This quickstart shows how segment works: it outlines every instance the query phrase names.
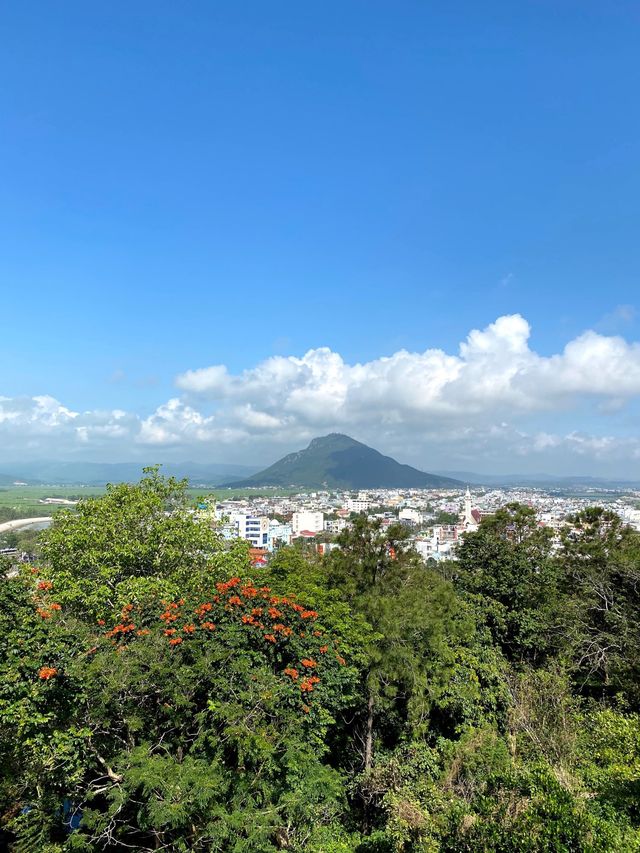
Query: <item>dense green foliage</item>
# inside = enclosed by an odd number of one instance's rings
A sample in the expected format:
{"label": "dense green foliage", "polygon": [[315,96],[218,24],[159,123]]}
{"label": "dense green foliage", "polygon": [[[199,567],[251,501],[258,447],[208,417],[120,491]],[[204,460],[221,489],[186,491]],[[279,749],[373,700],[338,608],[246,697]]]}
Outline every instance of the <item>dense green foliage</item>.
{"label": "dense green foliage", "polygon": [[76,512],[61,511],[43,539],[40,564],[0,583],[0,805],[4,847],[17,853],[77,851],[310,851],[314,853],[428,853],[640,850],[640,601],[640,537],[609,512],[593,508],[572,519],[559,539],[540,526],[530,508],[508,505],[466,536],[457,562],[427,569],[409,545],[406,527],[369,522],[361,515],[339,538],[340,548],[323,558],[292,547],[279,550],[265,570],[250,567],[246,542],[224,542],[190,506],[186,485],[149,470],[140,484],[112,486],[104,496],[83,501]]}
{"label": "dense green foliage", "polygon": [[8,522],[25,518],[35,518],[41,516],[46,516],[50,508],[42,505],[34,506],[30,506],[18,509],[6,506],[0,506],[0,523]]}
{"label": "dense green foliage", "polygon": [[443,510],[439,510],[435,515],[431,522],[432,524],[439,525],[454,525],[458,523],[459,519],[459,513],[447,512]]}
{"label": "dense green foliage", "polygon": [[27,527],[8,531],[0,535],[0,548],[14,548],[32,555],[39,554],[40,548],[40,531]]}

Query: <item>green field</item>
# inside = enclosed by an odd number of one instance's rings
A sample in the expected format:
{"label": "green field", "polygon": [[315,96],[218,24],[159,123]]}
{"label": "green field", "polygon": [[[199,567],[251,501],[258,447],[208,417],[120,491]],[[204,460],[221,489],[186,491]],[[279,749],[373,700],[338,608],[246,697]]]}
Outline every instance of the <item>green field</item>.
{"label": "green field", "polygon": [[302,492],[301,488],[264,488],[242,489],[235,489],[227,488],[223,489],[212,487],[210,489],[204,488],[191,488],[187,491],[196,498],[210,495],[214,495],[218,501],[240,498],[272,497],[289,496]]}
{"label": "green field", "polygon": [[[38,501],[47,498],[79,499],[104,494],[105,488],[93,486],[0,486],[0,522],[10,517],[16,518],[52,515],[61,508],[57,506],[43,504]],[[265,496],[284,496],[295,494],[297,489],[217,489],[191,488],[187,491],[195,503],[210,495],[215,495],[217,500]]]}
{"label": "green field", "polygon": [[10,511],[15,518],[52,515],[60,507],[48,506],[38,502],[42,499],[52,497],[71,499],[101,494],[105,490],[95,487],[88,487],[74,486],[70,487],[58,486],[9,486],[0,488],[0,520]]}

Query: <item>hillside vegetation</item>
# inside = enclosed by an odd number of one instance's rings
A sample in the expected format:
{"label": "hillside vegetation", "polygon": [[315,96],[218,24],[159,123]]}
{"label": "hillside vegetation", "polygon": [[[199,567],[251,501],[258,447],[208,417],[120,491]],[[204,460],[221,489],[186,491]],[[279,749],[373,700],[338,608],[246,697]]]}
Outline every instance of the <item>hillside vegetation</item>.
{"label": "hillside vegetation", "polygon": [[236,487],[257,486],[286,486],[293,485],[310,489],[425,488],[461,488],[463,483],[453,479],[423,472],[408,465],[404,465],[345,435],[334,433],[326,436],[313,439],[307,448],[301,451],[289,454],[268,468],[242,481],[229,484]]}
{"label": "hillside vegetation", "polygon": [[78,851],[195,851],[349,853],[523,853],[640,850],[640,537],[609,512],[593,508],[575,518],[558,550],[529,508],[509,504],[466,537],[457,563],[426,567],[407,543],[405,527],[382,528],[360,516],[340,538],[341,548],[320,560],[283,548],[264,570],[250,567],[246,542],[225,542],[188,510],[187,485],[150,470],[138,485],[121,484],[60,513],[42,539],[42,563],[0,583],[0,806],[4,848],[19,853]]}

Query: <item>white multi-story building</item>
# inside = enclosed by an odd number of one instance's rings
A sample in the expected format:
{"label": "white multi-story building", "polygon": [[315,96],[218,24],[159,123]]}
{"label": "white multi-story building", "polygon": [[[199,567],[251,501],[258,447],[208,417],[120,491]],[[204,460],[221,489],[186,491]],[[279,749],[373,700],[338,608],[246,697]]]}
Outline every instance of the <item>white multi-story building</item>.
{"label": "white multi-story building", "polygon": [[348,521],[342,517],[337,519],[328,519],[324,521],[324,530],[329,533],[334,534],[338,534],[348,526]]}
{"label": "white multi-story building", "polygon": [[413,524],[417,525],[422,523],[423,519],[423,514],[417,510],[409,507],[405,507],[399,511],[398,516],[399,521],[408,521]]}
{"label": "white multi-story building", "polygon": [[414,546],[417,552],[426,560],[434,557],[434,555],[437,551],[438,544],[433,536],[428,538],[419,538],[414,541]]}
{"label": "white multi-story building", "polygon": [[246,513],[231,513],[222,534],[225,534],[229,529],[233,535],[247,540],[251,543],[253,547],[264,548],[270,548],[270,532],[269,519],[265,516],[256,516]]}
{"label": "white multi-story building", "polygon": [[443,560],[454,559],[457,543],[450,541],[441,542],[436,536],[426,538],[422,538],[415,540],[414,545],[418,553],[422,556],[424,560],[433,559],[437,561]]}
{"label": "white multi-story building", "polygon": [[282,523],[275,519],[271,519],[269,523],[269,529],[270,547],[274,549],[280,545],[290,545],[291,543],[293,532],[292,525],[287,523]]}
{"label": "white multi-story building", "polygon": [[313,533],[322,532],[324,524],[324,513],[317,511],[301,511],[293,513],[292,520],[292,529],[294,537],[299,535],[301,531],[308,531]]}
{"label": "white multi-story building", "polygon": [[359,498],[349,498],[345,504],[345,508],[350,512],[365,512],[371,507],[371,503],[368,499],[357,497]]}
{"label": "white multi-story building", "polygon": [[422,535],[412,541],[416,550],[425,560],[430,559],[440,560],[455,559],[455,555],[458,544],[457,528],[450,526],[434,526],[428,534]]}

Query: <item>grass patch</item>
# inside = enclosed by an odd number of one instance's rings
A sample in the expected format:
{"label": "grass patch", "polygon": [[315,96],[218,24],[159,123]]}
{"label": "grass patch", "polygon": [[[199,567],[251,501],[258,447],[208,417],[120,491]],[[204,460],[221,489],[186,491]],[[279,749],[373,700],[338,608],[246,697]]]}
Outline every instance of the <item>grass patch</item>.
{"label": "grass patch", "polygon": [[[104,494],[106,488],[94,486],[39,486],[12,486],[0,487],[0,522],[14,518],[22,518],[51,515],[64,507],[40,503],[47,498],[61,498],[69,500],[76,500]],[[212,488],[191,488],[187,491],[194,503],[213,495],[217,501],[247,498],[290,496],[297,493],[297,489],[219,489]]]}

